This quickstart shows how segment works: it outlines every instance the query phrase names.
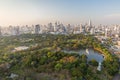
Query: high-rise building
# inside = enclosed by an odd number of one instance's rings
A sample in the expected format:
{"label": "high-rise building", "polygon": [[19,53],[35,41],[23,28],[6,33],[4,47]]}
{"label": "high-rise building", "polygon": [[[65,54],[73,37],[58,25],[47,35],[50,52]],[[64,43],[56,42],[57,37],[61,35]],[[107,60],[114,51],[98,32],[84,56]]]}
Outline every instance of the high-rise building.
{"label": "high-rise building", "polygon": [[15,29],[15,35],[19,35],[20,33],[19,26],[17,26],[13,29]]}
{"label": "high-rise building", "polygon": [[0,28],[0,37],[2,35],[1,26]]}
{"label": "high-rise building", "polygon": [[80,26],[80,33],[83,33],[84,31],[82,23]]}
{"label": "high-rise building", "polygon": [[39,34],[40,30],[40,25],[38,24],[39,25],[35,25],[35,34]]}
{"label": "high-rise building", "polygon": [[108,29],[106,27],[105,32],[105,37],[107,37],[108,33]]}
{"label": "high-rise building", "polygon": [[57,30],[58,24],[56,23],[58,22],[55,22],[54,31],[55,33]]}
{"label": "high-rise building", "polygon": [[95,27],[92,27],[90,31],[90,34],[93,34],[91,35],[95,34]]}
{"label": "high-rise building", "polygon": [[52,24],[53,23],[49,23],[48,25],[48,29],[50,30],[47,31],[52,32],[54,31],[54,28]]}
{"label": "high-rise building", "polygon": [[90,32],[90,34],[94,34],[95,32],[95,28],[92,24],[91,20],[89,20],[89,25],[88,23],[89,29],[88,27],[88,32]]}
{"label": "high-rise building", "polygon": [[91,28],[92,27],[92,23],[90,19],[89,22],[88,26]]}

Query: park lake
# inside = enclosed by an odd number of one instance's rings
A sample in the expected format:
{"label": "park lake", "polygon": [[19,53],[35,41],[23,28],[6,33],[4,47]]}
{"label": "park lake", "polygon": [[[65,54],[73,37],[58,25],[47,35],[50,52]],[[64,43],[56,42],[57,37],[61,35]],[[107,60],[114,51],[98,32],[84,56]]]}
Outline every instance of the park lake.
{"label": "park lake", "polygon": [[101,63],[102,61],[103,63],[104,57],[100,52],[99,54],[99,52],[92,49],[83,49],[79,50],[63,50],[63,52],[72,54],[73,53],[79,54],[80,55],[85,54],[87,57],[88,62],[89,61],[93,59],[97,60],[96,61]]}

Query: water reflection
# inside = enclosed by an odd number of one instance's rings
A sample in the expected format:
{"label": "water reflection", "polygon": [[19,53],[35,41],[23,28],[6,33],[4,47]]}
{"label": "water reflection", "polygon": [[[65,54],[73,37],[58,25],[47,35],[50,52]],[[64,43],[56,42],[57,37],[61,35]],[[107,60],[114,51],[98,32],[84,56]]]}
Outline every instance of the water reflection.
{"label": "water reflection", "polygon": [[94,59],[98,62],[103,62],[104,58],[104,56],[98,52],[93,50],[94,49],[82,49],[78,51],[73,50],[75,51],[71,50],[67,51],[68,50],[64,50],[65,53],[77,53],[81,55],[83,54],[87,55],[88,59],[87,60],[89,61],[93,59]]}

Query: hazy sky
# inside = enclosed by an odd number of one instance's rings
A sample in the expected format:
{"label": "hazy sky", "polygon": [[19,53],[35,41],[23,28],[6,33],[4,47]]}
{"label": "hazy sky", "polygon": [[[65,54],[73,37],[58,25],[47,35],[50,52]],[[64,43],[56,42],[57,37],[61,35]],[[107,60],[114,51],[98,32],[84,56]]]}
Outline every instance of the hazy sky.
{"label": "hazy sky", "polygon": [[53,22],[58,21],[62,22],[66,24],[68,23],[75,24],[84,23],[91,19],[94,24],[120,24],[120,0],[0,0],[0,25],[4,26],[13,25],[23,25],[28,24],[28,25],[40,23],[38,24],[45,24],[49,22]]}

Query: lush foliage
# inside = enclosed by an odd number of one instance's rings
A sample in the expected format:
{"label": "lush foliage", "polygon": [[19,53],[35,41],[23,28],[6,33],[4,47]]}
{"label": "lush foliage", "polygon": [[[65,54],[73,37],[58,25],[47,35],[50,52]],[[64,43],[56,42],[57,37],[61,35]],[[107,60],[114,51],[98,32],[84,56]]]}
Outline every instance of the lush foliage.
{"label": "lush foliage", "polygon": [[[8,37],[1,37],[0,40],[0,75],[1,79],[5,80],[10,79],[9,77],[11,73],[14,73],[20,75],[17,77],[13,79],[18,80],[65,80],[84,80],[82,79],[89,80],[103,80],[103,78],[106,80],[111,80],[114,75],[118,72],[119,65],[118,60],[118,58],[110,53],[106,47],[100,43],[97,39],[90,35],[85,35],[81,34],[73,35],[74,34],[68,35],[53,35],[49,34],[37,35],[31,35],[27,34],[29,35],[24,35]],[[104,55],[105,59],[103,63],[102,69],[104,70],[100,71],[97,71],[98,62],[96,60],[92,60],[88,62],[87,61],[87,57],[86,55],[70,54],[62,52],[62,50],[75,50],[84,49],[86,48],[93,48],[93,49],[98,51],[102,54]],[[30,47],[28,50],[20,51],[13,52],[14,48],[20,46],[28,46]],[[10,65],[10,68],[7,68],[8,65]]]}

